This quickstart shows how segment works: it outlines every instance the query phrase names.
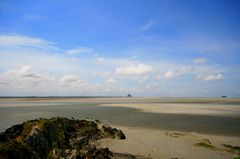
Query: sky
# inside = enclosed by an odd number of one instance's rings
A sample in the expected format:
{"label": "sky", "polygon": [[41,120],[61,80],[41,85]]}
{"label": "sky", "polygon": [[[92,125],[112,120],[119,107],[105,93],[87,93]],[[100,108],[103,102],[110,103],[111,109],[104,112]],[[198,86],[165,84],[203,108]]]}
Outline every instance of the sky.
{"label": "sky", "polygon": [[0,96],[106,96],[124,96],[130,93],[134,96],[185,97],[220,97],[224,95],[231,97],[240,97],[240,0],[234,0],[128,0],[46,0],[36,1],[28,0],[0,0]]}

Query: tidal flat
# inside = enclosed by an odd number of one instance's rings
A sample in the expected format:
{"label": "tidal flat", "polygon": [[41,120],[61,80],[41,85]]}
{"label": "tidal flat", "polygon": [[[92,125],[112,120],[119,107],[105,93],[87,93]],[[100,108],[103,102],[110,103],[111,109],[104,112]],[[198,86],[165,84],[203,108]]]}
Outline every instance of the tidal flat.
{"label": "tidal flat", "polygon": [[[102,145],[108,147],[116,152],[123,153],[127,153],[144,156],[151,158],[228,158],[230,159],[240,154],[239,152],[228,151],[223,145],[240,146],[240,99],[218,98],[0,98],[0,132],[11,126],[27,120],[39,118],[49,118],[58,116],[79,119],[84,119],[88,118],[100,120],[121,129],[126,135],[126,140],[122,141],[117,141],[109,139],[104,139],[98,142]],[[204,139],[210,141],[212,146],[216,147],[218,150],[209,149],[205,147],[194,146]]]}

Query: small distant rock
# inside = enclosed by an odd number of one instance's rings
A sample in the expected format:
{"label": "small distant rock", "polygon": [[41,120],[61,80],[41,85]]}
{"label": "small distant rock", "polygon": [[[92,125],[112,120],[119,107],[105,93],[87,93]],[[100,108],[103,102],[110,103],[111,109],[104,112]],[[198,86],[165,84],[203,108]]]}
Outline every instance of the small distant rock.
{"label": "small distant rock", "polygon": [[133,96],[130,94],[129,94],[125,97],[129,97],[129,98]]}

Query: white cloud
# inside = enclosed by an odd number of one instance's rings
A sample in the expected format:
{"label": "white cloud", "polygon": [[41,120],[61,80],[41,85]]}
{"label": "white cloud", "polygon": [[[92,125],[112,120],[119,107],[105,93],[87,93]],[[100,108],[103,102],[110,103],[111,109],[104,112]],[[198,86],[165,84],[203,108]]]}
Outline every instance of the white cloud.
{"label": "white cloud", "polygon": [[99,62],[101,62],[105,60],[106,59],[102,57],[97,54],[94,54],[94,58]]}
{"label": "white cloud", "polygon": [[202,64],[207,62],[209,60],[207,58],[202,57],[194,59],[194,63],[197,64]]}
{"label": "white cloud", "polygon": [[193,69],[193,67],[189,66],[184,66],[180,67],[177,71],[177,72],[182,73],[187,73],[192,71]]}
{"label": "white cloud", "polygon": [[14,90],[14,93],[18,91],[23,92],[30,92],[34,90],[35,91],[40,92],[44,90],[47,91],[45,90],[55,89],[56,87],[55,83],[56,84],[57,83],[54,76],[49,76],[45,74],[40,73],[33,68],[32,66],[28,65],[24,65],[18,69],[8,70],[1,76],[0,77],[5,81],[6,81],[7,88],[9,91]]}
{"label": "white cloud", "polygon": [[39,78],[41,75],[34,71],[32,67],[33,66],[26,65],[24,66],[22,66],[19,70],[15,71],[17,70],[10,70],[5,73],[5,75],[6,77],[15,78]]}
{"label": "white cloud", "polygon": [[[79,56],[74,54],[92,51],[77,48],[68,50],[71,55],[66,55],[66,51],[54,43],[40,38],[34,38],[29,36],[11,35],[0,35],[0,95],[91,95],[124,95],[129,92],[135,95],[157,95],[176,95],[185,88],[186,92],[190,91],[190,96],[194,90],[197,95],[196,90],[205,91],[211,95],[212,91],[210,87],[218,92],[222,88],[219,82],[209,83],[207,82],[203,85],[195,80],[190,80],[188,75],[195,76],[202,74],[197,79],[207,81],[224,79],[223,75],[228,74],[229,85],[239,90],[238,85],[234,84],[231,80],[238,75],[238,65],[234,66],[224,66],[220,64],[210,65],[197,65],[180,67],[185,64],[178,60],[166,61],[151,54],[152,59],[149,59],[147,54],[152,53],[156,51],[163,52],[151,47],[153,45],[158,46],[151,42],[151,46],[147,43],[140,43],[139,49],[134,52],[122,49],[116,50],[112,48],[106,51],[110,52],[109,50],[117,51],[116,55],[128,53],[132,55],[142,55],[148,59],[146,66],[143,58],[128,56],[124,58],[117,56],[109,58],[107,52],[103,53],[104,57],[103,62],[100,55],[93,56],[96,50],[85,56]],[[178,48],[172,48],[171,41],[168,46],[164,46],[164,42],[160,41],[161,46],[166,47],[170,53],[173,49],[181,49],[182,43],[176,43]],[[183,76],[186,74],[188,78],[181,79],[177,77]],[[52,47],[58,48],[58,51],[52,49]],[[177,80],[163,80],[175,78]],[[160,78],[163,81],[155,81]],[[129,76],[131,75],[140,75],[138,76]],[[159,86],[153,84],[155,83],[159,84]],[[168,90],[174,90],[172,93]],[[156,91],[161,88],[160,92]],[[140,82],[147,80],[147,82]]]}
{"label": "white cloud", "polygon": [[159,75],[158,74],[157,79],[162,79],[162,78],[166,79],[170,79],[185,73],[191,72],[193,69],[192,67],[188,66],[182,66],[184,67],[180,67],[179,69],[174,70],[170,70],[165,73],[163,75]]}
{"label": "white cloud", "polygon": [[77,78],[76,80],[75,76],[71,75],[64,75],[59,81],[62,83],[72,83],[77,82]]}
{"label": "white cloud", "polygon": [[137,55],[135,55],[131,57],[133,58],[131,59],[136,59],[140,56]]}
{"label": "white cloud", "polygon": [[82,47],[77,47],[79,48],[71,49],[66,51],[67,54],[74,55],[84,53],[89,53],[93,52],[93,49],[92,48]]}
{"label": "white cloud", "polygon": [[140,75],[148,73],[152,71],[152,67],[151,66],[140,63],[141,64],[131,65],[127,67],[122,67],[116,68],[115,72],[118,74],[127,75]]}
{"label": "white cloud", "polygon": [[140,83],[148,80],[149,78],[149,76],[145,76],[139,80]]}
{"label": "white cloud", "polygon": [[87,84],[87,83],[77,78],[76,76],[72,75],[65,75],[61,77],[59,81],[61,84],[71,86],[86,86]]}
{"label": "white cloud", "polygon": [[77,57],[73,57],[70,59],[73,63],[74,62],[78,61],[78,58]]}
{"label": "white cloud", "polygon": [[37,78],[40,76],[41,75],[39,75],[35,72],[33,70],[31,66],[27,65],[22,67],[21,67],[19,71],[18,72],[19,75],[24,77]]}
{"label": "white cloud", "polygon": [[2,34],[4,35],[0,35],[0,46],[5,47],[12,47],[16,46],[29,47],[46,48],[55,48],[55,43],[50,41],[44,40],[40,38],[36,38],[28,36],[18,35],[8,35]]}
{"label": "white cloud", "polygon": [[103,57],[99,57],[98,56],[97,61],[101,62],[105,60]]}
{"label": "white cloud", "polygon": [[148,22],[143,25],[140,29],[141,32],[151,29],[157,22],[157,20],[152,18],[148,21]]}
{"label": "white cloud", "polygon": [[116,80],[112,78],[109,79],[105,82],[108,84],[115,84],[116,82]]}
{"label": "white cloud", "polygon": [[178,75],[178,72],[174,72],[173,70],[171,70],[167,71],[164,75],[163,73],[163,77],[166,79],[169,79],[174,77]]}
{"label": "white cloud", "polygon": [[[43,73],[39,72],[29,65],[26,65],[19,68],[20,69],[10,70],[6,71],[3,75],[0,75],[0,81],[4,82],[0,82],[1,89],[6,88],[4,89],[9,91],[7,92],[15,91],[12,93],[21,92],[19,93],[28,92],[26,93],[32,92],[37,93],[41,92],[48,93],[54,92],[55,93],[61,93],[72,92],[76,91],[77,92],[81,92],[85,91],[88,87],[88,83],[84,81],[73,75],[65,75],[61,76],[57,75]],[[80,90],[76,90],[77,86],[78,88],[82,88]]]}
{"label": "white cloud", "polygon": [[196,79],[199,80],[208,81],[219,80],[223,80],[224,78],[225,77],[221,74],[217,74],[203,75],[200,74],[196,76]]}

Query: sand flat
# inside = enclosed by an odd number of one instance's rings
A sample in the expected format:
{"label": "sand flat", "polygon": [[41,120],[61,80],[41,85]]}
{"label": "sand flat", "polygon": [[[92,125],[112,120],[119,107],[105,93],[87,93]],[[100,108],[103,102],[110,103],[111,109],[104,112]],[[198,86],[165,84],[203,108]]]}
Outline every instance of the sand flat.
{"label": "sand flat", "polygon": [[12,125],[23,121],[40,117],[49,118],[55,116],[62,116],[66,117],[99,119],[105,123],[108,123],[115,127],[122,129],[128,138],[123,141],[105,139],[101,141],[102,146],[108,147],[112,150],[119,153],[130,153],[136,155],[140,155],[152,158],[172,158],[187,159],[191,158],[198,159],[210,159],[214,158],[227,159],[232,159],[234,154],[226,151],[214,150],[194,146],[197,142],[201,142],[204,139],[208,139],[216,147],[221,149],[223,144],[228,144],[236,146],[240,146],[240,99],[204,98],[205,99],[197,98],[0,98],[0,129],[3,130]]}
{"label": "sand flat", "polygon": [[32,102],[30,101],[38,102],[47,101],[45,102],[56,101],[78,102],[113,102],[113,103],[117,102],[126,103],[124,102],[149,103],[209,103],[228,104],[228,103],[232,104],[236,104],[240,105],[240,98],[181,98],[161,97],[150,97],[152,98],[146,97],[136,97],[132,98],[120,97],[110,97],[112,98],[106,97],[39,97],[29,98],[25,97],[19,98],[8,98],[0,97],[0,102],[4,101],[11,102]]}
{"label": "sand flat", "polygon": [[[211,159],[215,158],[220,159],[232,159],[235,154],[225,151],[217,150],[213,150],[206,148],[193,146],[204,139],[208,139],[215,147],[222,148],[222,144],[239,145],[240,141],[240,137],[230,137],[214,135],[208,135],[196,133],[192,133],[179,131],[165,131],[153,129],[148,129],[128,127],[120,127],[126,135],[127,139],[122,141],[109,139],[104,139],[99,142],[104,147],[109,147],[112,151],[123,153],[127,153],[144,156],[156,159],[160,158],[164,159],[171,158],[188,159],[192,158],[197,159]],[[182,134],[175,136],[172,134]]]}
{"label": "sand flat", "polygon": [[[140,155],[152,158],[176,158],[187,159],[191,158],[200,159],[210,159],[214,158],[223,159],[232,159],[236,154],[229,152],[223,148],[223,144],[235,145],[240,145],[240,136],[229,136],[209,134],[203,134],[194,132],[184,131],[175,131],[169,130],[133,127],[119,127],[123,130],[127,137],[127,139],[123,141],[116,141],[109,139],[105,139],[101,140],[101,145],[108,147],[114,151],[122,153],[128,153],[133,154]],[[130,103],[104,104],[100,104],[100,106],[108,107],[119,107],[134,108],[147,113],[172,114],[198,115],[209,116],[218,116],[233,117],[240,118],[240,106],[238,105],[227,104],[221,105],[222,104],[217,104],[211,101],[210,103],[194,103],[189,102],[183,103],[156,103]],[[195,144],[201,142],[206,139],[210,141],[211,143],[216,149],[214,150],[203,147],[196,147]],[[182,122],[180,119],[175,122]],[[188,126],[191,126],[190,121]],[[222,127],[224,130],[224,123]],[[235,125],[236,127],[239,125]],[[137,147],[134,145],[138,145]]]}
{"label": "sand flat", "polygon": [[159,113],[176,114],[190,114],[195,115],[193,114],[200,115],[215,115],[232,116],[236,116],[240,117],[240,106],[238,105],[233,105],[227,104],[223,105],[217,104],[208,104],[190,103],[184,103],[186,104],[180,103],[126,103],[121,103],[123,104],[117,103],[119,104],[100,104],[100,106],[120,107],[124,107],[131,108],[139,109],[143,112]]}

